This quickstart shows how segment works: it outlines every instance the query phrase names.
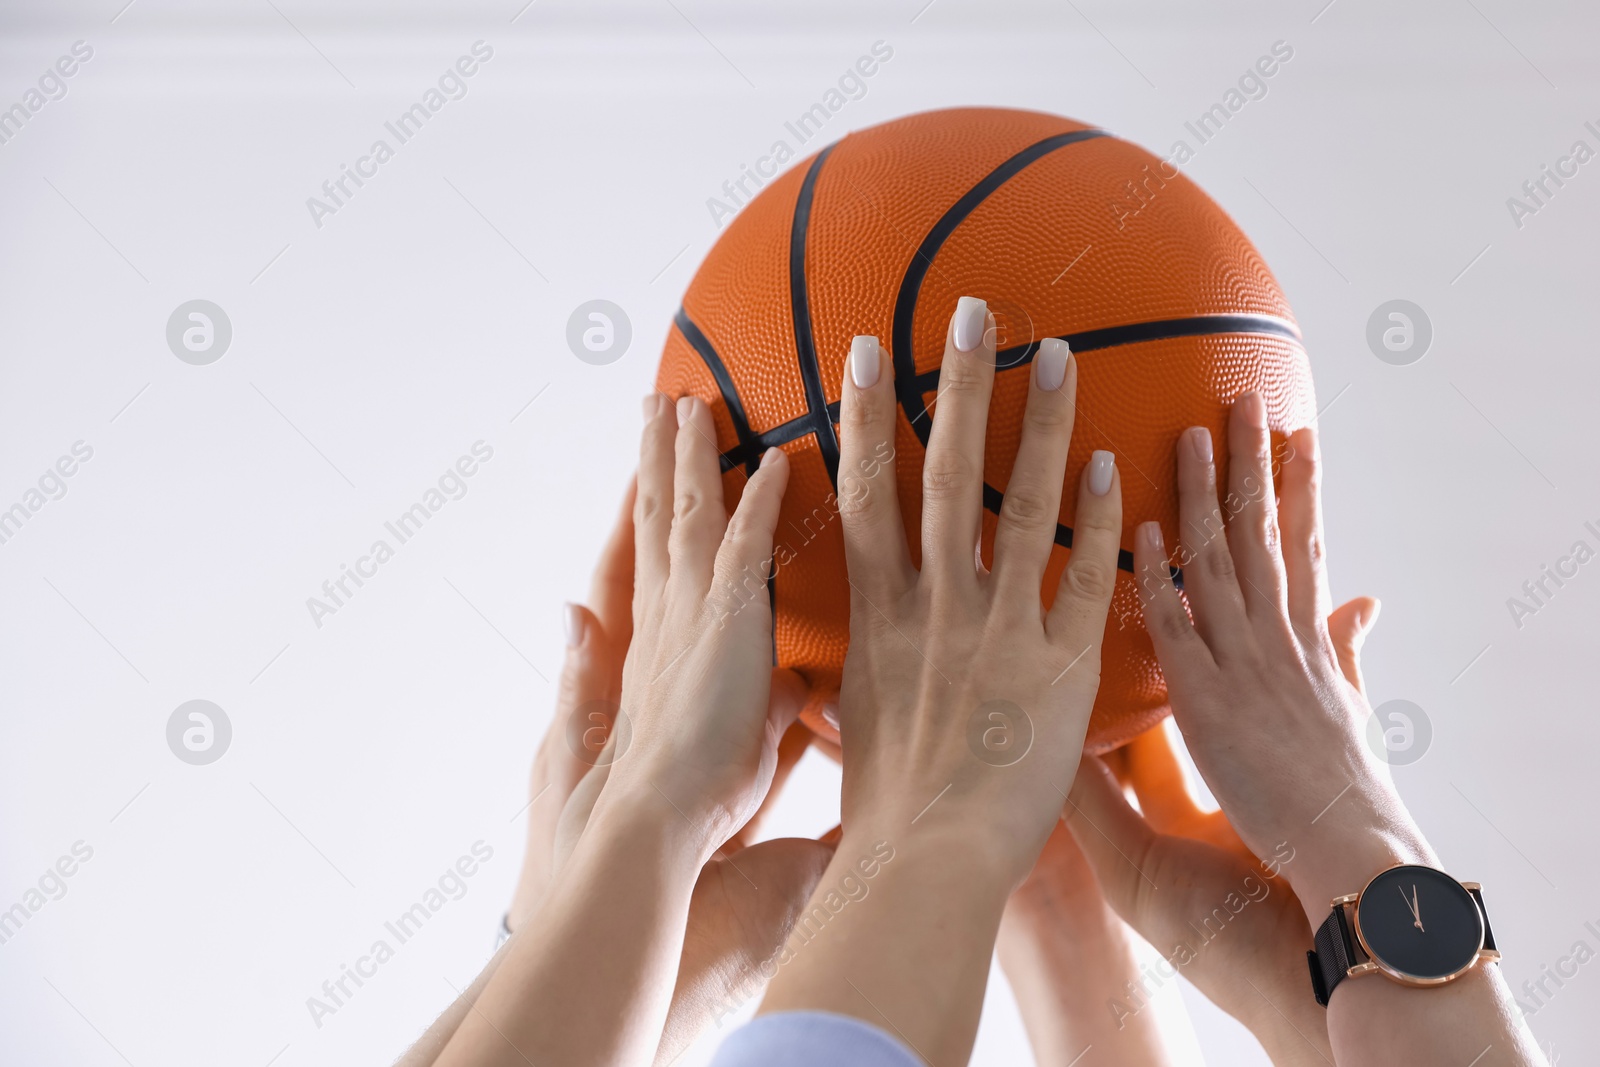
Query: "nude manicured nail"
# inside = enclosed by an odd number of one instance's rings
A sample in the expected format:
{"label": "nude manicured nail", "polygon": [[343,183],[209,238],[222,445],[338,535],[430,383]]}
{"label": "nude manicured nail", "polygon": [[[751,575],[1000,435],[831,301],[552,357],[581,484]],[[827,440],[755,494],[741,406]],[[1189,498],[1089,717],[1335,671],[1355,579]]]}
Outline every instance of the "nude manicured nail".
{"label": "nude manicured nail", "polygon": [[850,355],[850,367],[853,384],[859,389],[867,389],[876,384],[881,375],[881,359],[880,344],[877,336],[861,335],[853,338]]}
{"label": "nude manicured nail", "polygon": [[959,299],[953,318],[953,338],[956,348],[962,352],[970,352],[979,347],[987,327],[987,302],[979,298],[964,296]]}
{"label": "nude manicured nail", "polygon": [[642,413],[644,422],[648,422],[659,415],[662,398],[659,393],[652,392],[645,395],[642,399]]}
{"label": "nude manicured nail", "polygon": [[1258,428],[1265,428],[1266,423],[1264,402],[1259,392],[1252,390],[1240,396],[1237,401],[1238,405],[1247,425]]}
{"label": "nude manicured nail", "polygon": [[1068,362],[1071,354],[1069,344],[1064,340],[1052,337],[1041,340],[1035,359],[1035,382],[1042,391],[1054,391],[1060,389],[1065,380]]}
{"label": "nude manicured nail", "polygon": [[759,469],[764,469],[777,461],[778,456],[781,454],[782,450],[776,447],[769,447],[763,455],[759,465]]}
{"label": "nude manicured nail", "polygon": [[579,646],[582,642],[584,634],[584,621],[583,614],[575,604],[569,602],[564,605],[563,618],[567,647],[572,648]]}
{"label": "nude manicured nail", "polygon": [[1213,444],[1209,431],[1203,427],[1193,427],[1186,431],[1190,447],[1197,460],[1205,464],[1210,464],[1213,460]]}
{"label": "nude manicured nail", "polygon": [[695,408],[695,398],[690,396],[686,396],[681,398],[677,401],[676,410],[679,423],[683,424],[689,421]]}
{"label": "nude manicured nail", "polygon": [[1115,470],[1115,458],[1113,452],[1102,450],[1095,450],[1090,459],[1088,485],[1089,491],[1096,496],[1103,496],[1110,490]]}
{"label": "nude manicured nail", "polygon": [[1152,521],[1141,524],[1138,531],[1139,537],[1147,547],[1158,552],[1164,552],[1164,543],[1161,528],[1159,523]]}

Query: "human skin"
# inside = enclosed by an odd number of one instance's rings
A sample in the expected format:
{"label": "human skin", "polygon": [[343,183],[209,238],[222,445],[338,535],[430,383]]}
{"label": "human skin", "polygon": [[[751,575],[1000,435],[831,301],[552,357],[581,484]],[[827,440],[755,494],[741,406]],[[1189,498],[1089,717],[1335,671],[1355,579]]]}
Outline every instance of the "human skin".
{"label": "human skin", "polygon": [[714,427],[704,402],[686,397],[675,410],[665,397],[647,396],[635,506],[632,626],[620,690],[629,728],[609,731],[603,776],[592,772],[579,782],[567,806],[589,806],[569,853],[563,856],[562,827],[556,829],[556,875],[435,1062],[444,1067],[514,1067],[527,1062],[573,1064],[650,1063],[660,1047],[696,890],[706,863],[754,816],[774,779],[780,738],[797,712],[797,701],[771,701],[770,612],[764,599],[727,611],[726,594],[744,575],[767,565],[788,463],[773,449],[747,484],[731,519],[724,504]]}
{"label": "human skin", "polygon": [[1030,875],[1007,904],[997,939],[997,957],[1016,999],[1036,1064],[1075,1063],[1075,1067],[1159,1067],[1173,1063],[1157,1012],[1140,1012],[1120,1017],[1107,1006],[1124,992],[1126,982],[1138,983],[1140,972],[1133,934],[1101,892],[1096,873],[1065,822],[1056,825]]}
{"label": "human skin", "polygon": [[[1167,683],[1173,714],[1202,776],[1250,854],[1265,858],[1287,842],[1296,858],[1281,868],[1312,929],[1324,922],[1334,897],[1358,891],[1378,872],[1401,862],[1439,866],[1438,859],[1362,736],[1371,709],[1359,688],[1346,677],[1327,624],[1329,601],[1319,497],[1320,462],[1314,430],[1304,429],[1291,436],[1281,467],[1281,507],[1272,489],[1274,464],[1262,398],[1247,392],[1233,406],[1228,427],[1229,485],[1219,501],[1211,437],[1202,427],[1186,431],[1177,446],[1181,540],[1175,561],[1183,570],[1192,620],[1170,580],[1168,555],[1158,523],[1143,523],[1136,532],[1134,554],[1147,625]],[[1344,980],[1334,991],[1325,1021],[1334,1059],[1340,1063],[1426,1063],[1535,1064],[1545,1062],[1528,1032],[1519,1026],[1509,990],[1497,966],[1480,964],[1457,980],[1436,988],[1407,988],[1377,975]]]}
{"label": "human skin", "polygon": [[[978,562],[984,440],[994,372],[994,323],[982,302],[963,297],[950,324],[923,475],[920,569],[911,562],[896,494],[892,452],[897,414],[891,364],[872,337],[855,340],[842,392],[839,494],[852,595],[850,638],[839,700],[843,772],[843,839],[812,903],[823,906],[822,890],[849,877],[861,857],[892,850],[867,897],[838,912],[773,981],[760,1011],[821,1010],[855,1017],[891,1033],[933,1065],[965,1063],[971,1051],[1001,913],[1050,837],[1077,766],[1098,681],[1099,658],[1121,531],[1120,488],[1111,454],[1099,452],[1074,479],[1078,492],[1073,553],[1049,612],[1039,598],[1065,482],[1077,373],[1063,343],[1044,341],[1034,363],[1020,443],[995,533],[992,574]],[[1004,765],[968,738],[992,728],[1031,731],[1025,755]]]}

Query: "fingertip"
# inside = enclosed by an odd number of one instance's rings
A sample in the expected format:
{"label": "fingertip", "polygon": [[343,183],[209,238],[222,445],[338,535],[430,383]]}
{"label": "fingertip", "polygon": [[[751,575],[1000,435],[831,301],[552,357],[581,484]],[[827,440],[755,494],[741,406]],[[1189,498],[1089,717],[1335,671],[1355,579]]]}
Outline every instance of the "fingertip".
{"label": "fingertip", "polygon": [[768,448],[763,454],[758,469],[763,470],[783,468],[787,466],[787,456],[781,448],[774,446]]}
{"label": "fingertip", "polygon": [[1263,430],[1267,429],[1265,406],[1264,401],[1259,391],[1252,389],[1243,393],[1236,399],[1233,409],[1234,416],[1246,427],[1253,430]]}

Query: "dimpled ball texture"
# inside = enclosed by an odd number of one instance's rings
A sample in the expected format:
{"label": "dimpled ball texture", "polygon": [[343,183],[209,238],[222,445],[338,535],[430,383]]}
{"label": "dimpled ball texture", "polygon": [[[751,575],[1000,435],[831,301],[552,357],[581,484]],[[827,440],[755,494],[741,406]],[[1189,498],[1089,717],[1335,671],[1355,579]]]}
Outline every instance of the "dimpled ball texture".
{"label": "dimpled ball texture", "polygon": [[1262,392],[1276,448],[1316,416],[1311,373],[1288,302],[1260,255],[1231,219],[1171,162],[1093,127],[1046,113],[966,107],[917,114],[848,135],[770,181],[728,224],[689,285],[666,340],[657,383],[664,394],[702,396],[713,408],[730,510],[766,446],[782,446],[792,465],[770,568],[718,593],[732,612],[760,599],[775,608],[774,662],[800,672],[812,689],[803,720],[821,736],[838,740],[822,709],[836,696],[848,639],[850,597],[837,498],[839,389],[853,335],[876,334],[893,363],[901,411],[892,445],[909,550],[919,556],[921,472],[949,316],[963,294],[985,298],[997,320],[999,353],[984,456],[983,558],[990,565],[996,519],[1018,445],[1033,355],[1040,337],[1066,337],[1079,361],[1077,415],[1056,541],[1041,593],[1048,603],[1069,557],[1078,478],[1094,449],[1114,451],[1121,472],[1125,529],[1087,748],[1107,752],[1158,722],[1168,708],[1165,684],[1144,625],[1130,551],[1136,524],[1159,519],[1169,546],[1179,544],[1174,443],[1189,425],[1209,426],[1218,445],[1219,481],[1226,486],[1225,429],[1228,406],[1245,390]]}

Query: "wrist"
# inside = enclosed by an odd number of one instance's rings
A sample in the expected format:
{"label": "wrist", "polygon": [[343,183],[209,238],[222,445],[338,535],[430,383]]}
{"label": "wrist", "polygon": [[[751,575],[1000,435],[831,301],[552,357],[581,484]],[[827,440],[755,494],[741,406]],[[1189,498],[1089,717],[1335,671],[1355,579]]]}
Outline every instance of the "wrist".
{"label": "wrist", "polygon": [[577,848],[582,851],[626,852],[642,848],[641,856],[659,856],[671,866],[686,874],[691,886],[723,840],[705,821],[697,821],[644,776],[628,780],[614,776],[606,782],[583,829]]}
{"label": "wrist", "polygon": [[1314,929],[1326,918],[1334,898],[1359,891],[1378,873],[1397,864],[1414,863],[1438,867],[1438,860],[1426,838],[1396,797],[1383,797],[1350,805],[1343,812],[1331,808],[1307,836],[1294,862],[1283,868]]}

